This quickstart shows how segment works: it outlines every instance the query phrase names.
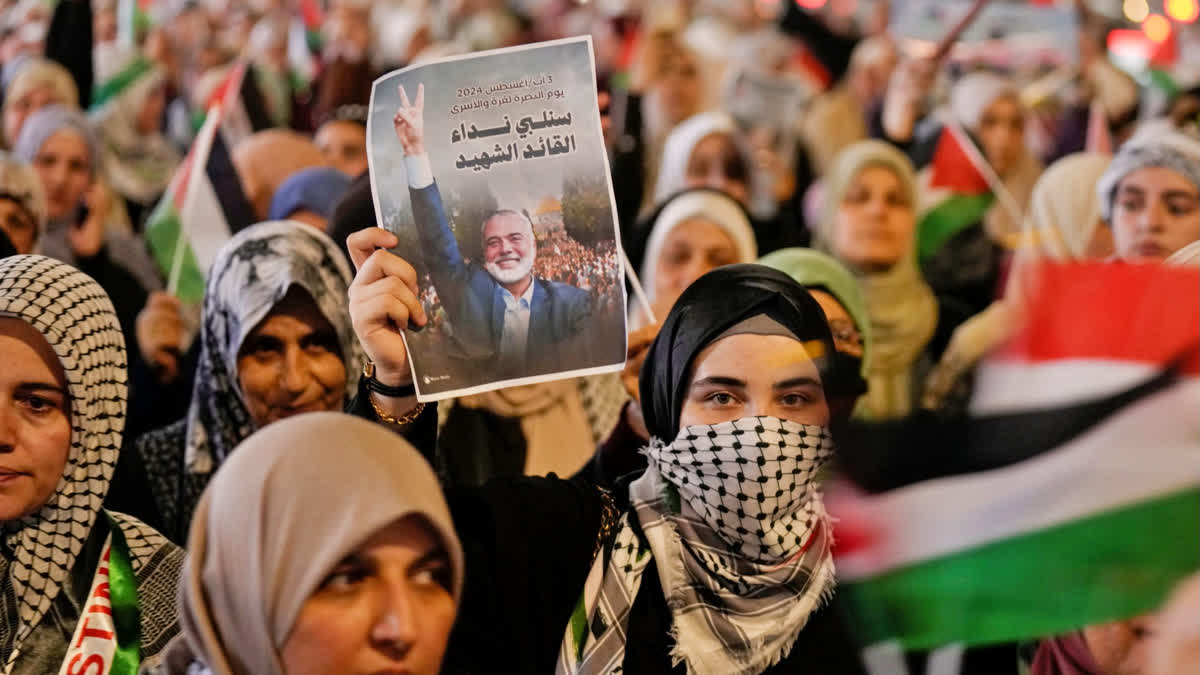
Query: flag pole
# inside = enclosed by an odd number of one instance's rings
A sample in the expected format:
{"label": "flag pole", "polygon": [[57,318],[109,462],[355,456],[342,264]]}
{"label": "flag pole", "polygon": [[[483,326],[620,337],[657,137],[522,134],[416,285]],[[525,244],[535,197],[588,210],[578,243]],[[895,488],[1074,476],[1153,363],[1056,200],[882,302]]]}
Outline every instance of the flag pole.
{"label": "flag pole", "polygon": [[1023,209],[1006,188],[998,175],[957,120],[947,114],[944,124],[945,128],[952,134],[976,169],[981,173],[1003,208],[1008,212],[1016,226],[1020,227],[1023,222]]}
{"label": "flag pole", "polygon": [[190,218],[187,217],[194,205],[201,179],[206,173],[207,161],[220,123],[221,111],[220,106],[214,106],[209,109],[205,124],[196,140],[195,153],[189,160],[190,164],[186,182],[183,202],[179,214],[180,225],[166,291],[174,296],[177,292],[183,263],[186,251]]}
{"label": "flag pole", "polygon": [[641,309],[647,318],[650,324],[657,324],[658,322],[654,313],[650,302],[638,277],[623,248],[618,240],[617,246],[621,259],[623,265]]}

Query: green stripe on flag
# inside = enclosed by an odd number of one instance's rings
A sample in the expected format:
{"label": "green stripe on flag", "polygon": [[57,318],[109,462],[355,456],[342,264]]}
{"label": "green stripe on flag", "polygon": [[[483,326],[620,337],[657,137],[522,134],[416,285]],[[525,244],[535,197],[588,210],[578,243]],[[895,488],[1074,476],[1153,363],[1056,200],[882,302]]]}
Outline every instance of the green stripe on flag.
{"label": "green stripe on flag", "polygon": [[108,102],[136,80],[153,69],[153,64],[147,59],[139,57],[107,81],[98,84],[93,90],[91,108],[96,109]]}
{"label": "green stripe on flag", "polygon": [[982,644],[1012,641],[1062,633],[1095,623],[1136,615],[1159,606],[1175,583],[1200,567],[1200,490],[1191,489],[966,551],[901,568],[873,578],[841,584],[837,590],[850,607],[866,645],[897,639],[906,649],[926,649],[951,643]]}
{"label": "green stripe on flag", "polygon": [[994,201],[993,194],[967,194],[957,193],[951,195],[927,212],[918,223],[918,254],[920,262],[925,262],[940,250],[943,245],[962,230],[981,221]]}
{"label": "green stripe on flag", "polygon": [[[202,301],[205,290],[205,279],[204,272],[200,267],[193,251],[186,240],[181,241],[182,223],[178,213],[174,207],[172,193],[168,192],[148,219],[145,234],[150,250],[164,278],[170,279],[176,255],[181,253],[184,257],[181,265],[178,287],[175,295],[186,303],[198,303]],[[182,246],[182,251],[177,251],[178,246]]]}

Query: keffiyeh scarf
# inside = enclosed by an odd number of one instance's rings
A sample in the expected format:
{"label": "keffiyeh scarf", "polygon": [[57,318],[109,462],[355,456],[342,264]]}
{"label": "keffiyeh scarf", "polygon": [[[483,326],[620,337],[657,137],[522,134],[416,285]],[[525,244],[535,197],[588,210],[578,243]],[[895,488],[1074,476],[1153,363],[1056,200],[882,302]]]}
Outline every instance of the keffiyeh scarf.
{"label": "keffiyeh scarf", "polygon": [[[713,425],[684,428],[670,445],[655,441],[646,452],[651,463],[645,474],[629,486],[632,509],[623,516],[608,555],[598,554],[565,634],[557,669],[558,674],[619,672],[624,660],[629,616],[646,568],[653,560],[672,616],[673,664],[685,663],[688,674],[758,674],[786,657],[811,613],[830,595],[834,581],[831,531],[816,483],[816,473],[834,449],[828,429],[766,417],[754,417]],[[635,517],[644,536],[639,536],[630,519]]]}
{"label": "keffiyeh scarf", "polygon": [[336,332],[347,374],[347,395],[352,397],[357,383],[352,374],[362,365],[361,350],[349,317],[347,297],[353,275],[336,244],[317,229],[290,220],[261,223],[241,231],[222,247],[210,271],[204,301],[201,335],[201,349],[192,400],[186,420],[184,459],[190,473],[209,474],[243,440],[255,430],[237,380],[237,355],[244,340],[296,284],[307,291]]}
{"label": "keffiyeh scarf", "polygon": [[[25,320],[43,335],[60,360],[67,380],[72,430],[69,452],[63,475],[51,497],[39,511],[20,520],[3,524],[3,544],[8,563],[0,594],[0,653],[4,673],[12,671],[22,654],[23,645],[54,603],[96,523],[117,461],[125,418],[127,378],[124,340],[109,298],[94,280],[66,264],[40,256],[23,255],[0,259],[0,315]],[[138,586],[143,657],[160,649],[178,630],[173,597],[183,553],[135,518],[113,514],[127,541]]]}

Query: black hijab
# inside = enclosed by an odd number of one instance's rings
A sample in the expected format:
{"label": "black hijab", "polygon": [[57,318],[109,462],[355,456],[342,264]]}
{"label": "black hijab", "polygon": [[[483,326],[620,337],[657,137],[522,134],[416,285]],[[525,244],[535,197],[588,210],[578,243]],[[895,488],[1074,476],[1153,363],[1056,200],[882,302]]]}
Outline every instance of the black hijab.
{"label": "black hijab", "polygon": [[[669,442],[678,434],[680,413],[690,384],[693,361],[700,352],[729,329],[747,319],[764,314],[786,328],[800,341],[820,340],[824,343],[826,356],[835,352],[830,330],[822,309],[804,287],[782,272],[757,264],[736,264],[718,268],[700,277],[685,290],[673,306],[649,351],[641,372],[639,385],[642,410],[646,426],[653,437]],[[831,381],[833,359],[815,358],[823,383]]]}

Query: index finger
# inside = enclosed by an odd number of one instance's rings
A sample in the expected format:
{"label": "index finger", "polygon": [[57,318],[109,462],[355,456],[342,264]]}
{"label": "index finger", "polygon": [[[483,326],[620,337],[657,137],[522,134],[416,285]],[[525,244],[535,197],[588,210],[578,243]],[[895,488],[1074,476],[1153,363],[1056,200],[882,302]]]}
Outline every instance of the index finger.
{"label": "index finger", "polygon": [[359,270],[374,251],[379,248],[390,248],[395,246],[399,243],[396,235],[382,228],[372,227],[361,230],[350,235],[347,239],[347,248],[350,254],[356,270]]}
{"label": "index finger", "polygon": [[415,106],[420,109],[423,109],[424,103],[424,85],[422,81],[418,86],[416,101]]}
{"label": "index finger", "polygon": [[406,108],[412,106],[402,83],[398,87],[401,105]]}

